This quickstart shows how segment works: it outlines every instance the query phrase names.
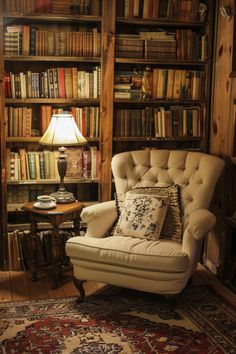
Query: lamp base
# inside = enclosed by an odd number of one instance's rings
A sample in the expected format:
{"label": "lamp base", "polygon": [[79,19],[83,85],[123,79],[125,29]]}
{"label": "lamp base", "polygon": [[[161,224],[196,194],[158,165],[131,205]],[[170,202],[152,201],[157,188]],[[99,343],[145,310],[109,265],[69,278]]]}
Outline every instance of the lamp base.
{"label": "lamp base", "polygon": [[49,194],[56,199],[56,203],[59,204],[63,204],[75,202],[75,198],[73,194],[73,193],[66,191],[60,191],[59,189],[59,191]]}

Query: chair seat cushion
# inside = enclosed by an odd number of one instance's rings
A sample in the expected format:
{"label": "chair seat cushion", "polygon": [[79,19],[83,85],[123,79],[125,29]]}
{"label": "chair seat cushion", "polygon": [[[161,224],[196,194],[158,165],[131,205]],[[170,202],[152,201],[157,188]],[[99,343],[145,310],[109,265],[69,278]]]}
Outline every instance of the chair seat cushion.
{"label": "chair seat cushion", "polygon": [[149,241],[142,239],[124,236],[114,236],[103,238],[84,237],[78,236],[69,239],[66,244],[66,252],[73,263],[73,259],[79,260],[90,261],[93,263],[97,263],[111,265],[116,265],[128,267],[134,269],[147,270],[153,272],[169,272],[173,273],[186,272],[189,266],[189,260],[187,254],[183,253],[181,249],[182,245],[177,242],[165,240]]}

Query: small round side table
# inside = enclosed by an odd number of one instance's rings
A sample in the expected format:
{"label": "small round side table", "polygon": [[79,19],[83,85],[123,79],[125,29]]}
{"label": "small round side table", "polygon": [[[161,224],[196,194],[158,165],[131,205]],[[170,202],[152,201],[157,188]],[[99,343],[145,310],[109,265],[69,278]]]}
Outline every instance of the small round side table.
{"label": "small round side table", "polygon": [[84,206],[81,202],[76,202],[65,204],[57,204],[55,208],[50,210],[45,210],[39,209],[34,206],[35,202],[31,202],[24,205],[21,209],[28,213],[30,219],[31,227],[30,239],[31,255],[30,263],[31,263],[32,280],[37,281],[37,240],[38,222],[50,223],[52,226],[52,265],[53,285],[53,289],[58,288],[61,278],[61,240],[59,230],[59,226],[63,223],[67,221],[73,221],[74,225],[74,230],[76,234],[80,235],[80,215]]}

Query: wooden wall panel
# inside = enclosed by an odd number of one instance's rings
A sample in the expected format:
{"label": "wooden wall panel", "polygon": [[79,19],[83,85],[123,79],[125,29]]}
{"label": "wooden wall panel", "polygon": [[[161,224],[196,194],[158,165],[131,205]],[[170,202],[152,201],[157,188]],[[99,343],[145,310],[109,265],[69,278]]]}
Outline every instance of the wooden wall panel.
{"label": "wooden wall panel", "polygon": [[[228,229],[224,221],[225,216],[231,215],[232,211],[230,206],[231,202],[230,200],[232,191],[232,169],[230,157],[233,150],[234,123],[233,100],[236,96],[236,78],[232,78],[232,63],[233,45],[234,23],[234,15],[227,21],[220,13],[220,7],[226,4],[224,0],[219,0],[216,15],[215,54],[213,61],[214,69],[213,67],[212,97],[209,152],[216,155],[220,156],[225,160],[226,164],[223,176],[217,186],[215,196],[212,205],[212,209],[216,217],[217,221],[214,232],[207,240],[206,247],[206,255],[213,269],[217,269],[216,273],[222,277],[227,277],[226,270],[227,261],[231,256],[231,241]],[[226,3],[232,10],[232,14],[234,14],[234,0],[230,0]]]}
{"label": "wooden wall panel", "polygon": [[[230,115],[228,123],[228,131],[227,148],[228,154],[231,156],[236,156],[236,77],[232,77],[231,100],[231,106]],[[234,103],[235,100],[235,105]]]}
{"label": "wooden wall panel", "polygon": [[[233,34],[233,17],[228,21],[220,15],[219,9],[217,12],[217,21],[218,23],[216,31],[215,56],[213,61],[214,65],[213,87],[212,114],[210,136],[210,152],[217,155],[223,156],[229,154],[229,131],[230,121],[232,117],[231,112],[232,99],[231,92],[232,80],[230,76],[232,69],[232,56]],[[218,6],[225,5],[225,0],[220,0]],[[234,3],[234,0],[229,0],[227,3],[233,7]]]}

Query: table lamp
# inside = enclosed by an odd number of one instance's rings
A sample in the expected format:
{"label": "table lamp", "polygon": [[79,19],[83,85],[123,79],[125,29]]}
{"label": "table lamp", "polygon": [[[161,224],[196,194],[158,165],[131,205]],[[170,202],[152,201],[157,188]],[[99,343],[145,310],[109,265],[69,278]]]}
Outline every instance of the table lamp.
{"label": "table lamp", "polygon": [[59,114],[54,114],[51,119],[50,123],[46,131],[42,137],[38,142],[43,145],[54,146],[59,146],[59,154],[57,166],[58,166],[58,171],[60,178],[60,183],[59,188],[57,192],[50,194],[55,198],[57,203],[61,203],[61,204],[74,202],[75,200],[73,193],[69,192],[65,189],[64,182],[64,178],[66,174],[67,166],[67,159],[66,150],[65,146],[73,146],[86,144],[87,140],[84,138],[75,122],[73,115],[67,112],[63,112]]}

